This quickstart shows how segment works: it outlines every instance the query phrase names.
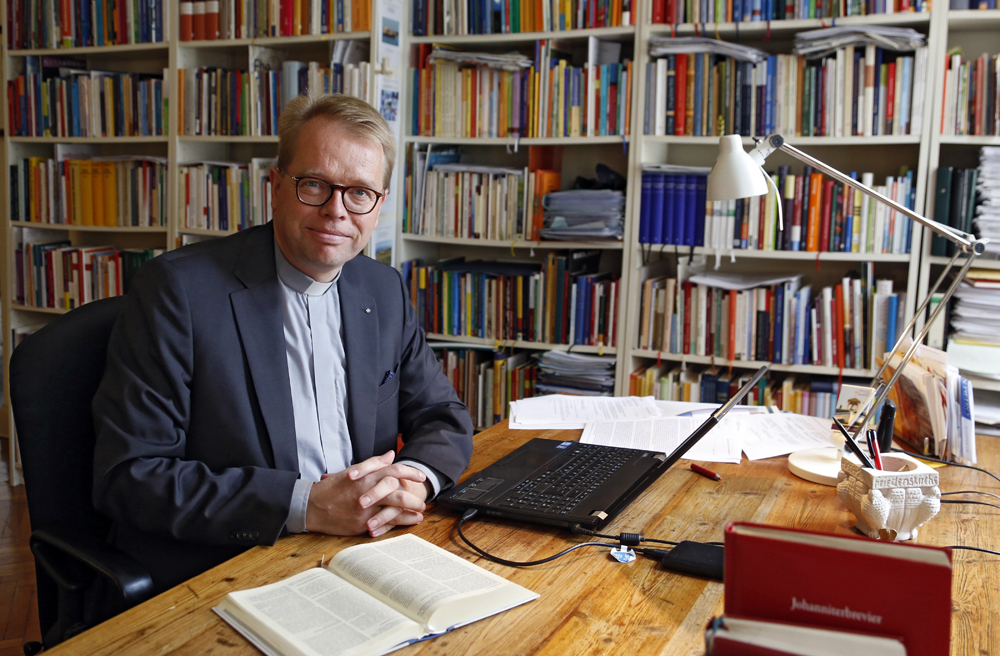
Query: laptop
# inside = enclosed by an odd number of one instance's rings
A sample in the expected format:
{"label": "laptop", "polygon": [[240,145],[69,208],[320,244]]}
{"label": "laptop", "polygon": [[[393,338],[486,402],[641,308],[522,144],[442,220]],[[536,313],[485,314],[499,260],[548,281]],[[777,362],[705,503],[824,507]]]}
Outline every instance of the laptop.
{"label": "laptop", "polygon": [[437,500],[446,507],[462,511],[473,508],[487,516],[567,528],[580,527],[595,531],[607,524],[716,425],[730,410],[742,400],[769,369],[764,365],[728,401],[715,411],[671,453],[534,438],[511,453],[440,496]]}

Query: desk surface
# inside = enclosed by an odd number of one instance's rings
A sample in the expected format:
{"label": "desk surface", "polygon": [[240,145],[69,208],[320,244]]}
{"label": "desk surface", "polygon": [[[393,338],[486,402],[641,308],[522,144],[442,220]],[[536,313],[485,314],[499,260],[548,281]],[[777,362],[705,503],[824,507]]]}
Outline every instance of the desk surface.
{"label": "desk surface", "polygon": [[[471,552],[455,535],[456,515],[431,507],[416,534],[542,595],[538,600],[395,653],[404,654],[558,654],[575,653],[704,654],[703,630],[707,620],[723,610],[723,584],[666,572],[655,560],[642,558],[628,565],[614,563],[603,548],[583,548],[542,567],[514,569],[491,563]],[[719,483],[693,473],[682,459],[602,531],[611,535],[626,530],[665,540],[721,541],[726,522],[740,520],[851,534],[854,520],[832,488],[808,483],[789,474],[784,457],[736,465],[711,465],[723,478]],[[309,568],[362,538],[337,538],[309,534],[282,538],[275,546],[255,548],[57,647],[51,654],[256,654],[260,653],[210,610],[229,592],[271,583]],[[964,550],[954,551],[952,655],[1000,654],[1000,631],[989,630],[1000,604],[1000,557]],[[584,538],[566,533],[493,521],[471,522],[465,531],[476,544],[504,558],[525,561],[550,555]],[[985,506],[946,504],[937,516],[920,529],[919,543],[935,545],[962,544],[1000,550],[1000,511]],[[510,431],[504,423],[477,436],[471,471],[479,470],[533,436],[575,440],[581,431]],[[980,473],[956,467],[941,468],[941,491],[977,489],[1000,494],[1000,483]],[[1000,471],[1000,440],[986,436],[979,441],[980,464],[989,470]]]}

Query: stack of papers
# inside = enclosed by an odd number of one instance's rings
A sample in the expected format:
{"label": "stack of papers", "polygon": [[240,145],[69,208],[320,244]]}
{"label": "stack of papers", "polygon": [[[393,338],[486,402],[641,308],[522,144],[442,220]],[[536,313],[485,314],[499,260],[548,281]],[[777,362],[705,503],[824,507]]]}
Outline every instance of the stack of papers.
{"label": "stack of papers", "polygon": [[582,429],[588,422],[599,421],[620,421],[634,419],[645,419],[659,417],[659,410],[651,397],[591,397],[558,395],[538,396],[510,402],[509,427],[513,429]]}
{"label": "stack of papers", "polygon": [[471,65],[484,66],[506,70],[528,69],[534,64],[532,59],[518,52],[514,52],[502,54],[498,53],[461,51],[448,49],[435,46],[428,58],[428,62],[432,64],[438,60],[447,60]]}
{"label": "stack of papers", "polygon": [[[988,285],[996,284],[1000,285],[999,271],[970,269],[966,277],[955,291],[951,319],[952,331],[951,338],[959,342],[995,347],[1000,347],[1000,334],[997,330],[997,316],[1000,309],[1000,287],[992,287]],[[987,372],[998,373],[998,370],[986,370]]]}
{"label": "stack of papers", "polygon": [[623,228],[625,201],[624,192],[609,190],[568,190],[548,193],[541,199],[544,212],[544,227],[538,232],[543,239],[554,240],[621,240],[623,236]]}
{"label": "stack of papers", "polygon": [[738,274],[729,274],[711,271],[704,265],[689,268],[690,274],[688,280],[694,284],[702,284],[708,287],[739,291],[782,284],[786,282],[801,280],[801,274],[792,274],[752,273],[742,272]]}
{"label": "stack of papers", "polygon": [[851,45],[858,46],[873,45],[887,50],[898,51],[912,51],[926,46],[926,36],[910,28],[906,28],[872,25],[864,26],[840,26],[800,32],[795,35],[793,53],[811,58],[817,58]]}
{"label": "stack of papers", "polygon": [[543,394],[557,394],[561,393],[594,396],[611,396],[613,392],[616,360],[614,356],[599,356],[585,355],[560,351],[549,351],[539,356],[539,371],[535,392]]}
{"label": "stack of papers", "polygon": [[731,57],[737,60],[757,63],[766,60],[767,53],[759,49],[705,37],[651,37],[649,41],[649,54],[651,58],[660,58],[671,54],[686,53],[708,53]]}
{"label": "stack of papers", "polygon": [[1000,147],[985,147],[981,147],[976,189],[979,195],[979,203],[975,209],[975,234],[982,238],[987,238],[991,240],[986,246],[986,255],[995,258],[1000,257]]}

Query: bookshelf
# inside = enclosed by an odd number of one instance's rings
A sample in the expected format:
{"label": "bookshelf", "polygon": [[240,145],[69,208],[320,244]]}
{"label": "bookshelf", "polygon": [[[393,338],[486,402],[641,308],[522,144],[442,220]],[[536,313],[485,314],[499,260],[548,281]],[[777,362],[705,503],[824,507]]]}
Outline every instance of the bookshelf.
{"label": "bookshelf", "polygon": [[[329,33],[310,33],[307,10],[301,34],[290,36],[250,36],[252,25],[240,27],[239,16],[225,13],[231,2],[223,2],[219,39],[182,40],[179,3],[159,0],[148,5],[162,7],[164,39],[158,42],[76,47],[10,49],[5,28],[0,51],[0,81],[6,95],[6,81],[16,79],[31,58],[57,58],[84,70],[139,74],[161,78],[166,105],[161,133],[126,136],[23,136],[10,133],[7,97],[0,111],[4,132],[0,178],[2,205],[0,239],[0,311],[3,323],[3,403],[0,407],[0,434],[13,437],[13,424],[9,407],[9,362],[13,348],[12,332],[29,331],[68,311],[61,307],[41,307],[13,300],[17,274],[16,244],[26,233],[38,241],[66,240],[74,247],[109,245],[117,249],[172,249],[190,241],[219,237],[237,230],[236,223],[223,228],[190,227],[178,213],[183,206],[179,193],[180,172],[184,164],[204,161],[246,163],[258,159],[265,162],[275,156],[277,137],[268,131],[256,130],[192,134],[182,128],[185,117],[179,107],[181,71],[215,67],[236,71],[252,71],[255,60],[278,70],[288,61],[329,63],[335,44],[353,44],[346,53],[367,64],[356,78],[362,89],[373,90],[376,71],[366,63],[375,60],[376,35],[369,29]],[[9,165],[29,157],[52,158],[62,149],[80,149],[95,157],[156,157],[163,167],[161,207],[163,219],[147,226],[73,225],[27,221],[13,214],[7,191],[12,183]],[[51,0],[15,0],[0,7],[1,25],[9,25],[5,11],[34,4],[45,9],[51,6]],[[21,481],[14,439],[10,441],[11,482]],[[268,6],[266,2],[251,0],[240,11]],[[223,38],[228,34],[240,35],[236,38]],[[358,12],[365,9],[357,1]]]}
{"label": "bookshelf", "polygon": [[[940,167],[971,169],[978,167],[979,148],[983,146],[1000,146],[1000,136],[976,134],[973,128],[962,134],[962,130],[946,127],[945,122],[954,118],[948,111],[944,100],[946,75],[951,75],[945,54],[959,48],[964,62],[974,60],[982,54],[995,55],[1000,52],[995,36],[1000,26],[1000,10],[950,10],[945,7],[943,11],[935,12],[935,29],[939,32],[940,50],[939,64],[934,74],[934,88],[939,91],[935,94],[929,152],[926,165],[932,185]],[[922,251],[922,261],[927,263],[921,269],[918,283],[921,296],[925,294],[950,257],[932,255],[930,234],[927,230]],[[969,377],[975,391],[1000,391],[1000,382],[977,377]],[[934,195],[930,193],[926,200],[925,215],[936,220],[947,220],[947,217],[938,217]],[[975,268],[1000,269],[1000,261],[981,257],[975,263]]]}

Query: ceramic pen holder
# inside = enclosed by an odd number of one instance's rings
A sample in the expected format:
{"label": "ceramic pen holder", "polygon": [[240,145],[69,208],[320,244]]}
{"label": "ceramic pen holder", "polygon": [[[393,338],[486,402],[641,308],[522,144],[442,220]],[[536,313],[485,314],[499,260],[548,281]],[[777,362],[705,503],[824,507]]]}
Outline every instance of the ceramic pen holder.
{"label": "ceramic pen holder", "polygon": [[857,529],[871,538],[901,541],[917,538],[917,528],[937,514],[940,508],[939,474],[934,469],[905,454],[893,453],[882,455],[883,470],[866,469],[847,457],[842,459],[837,493],[857,519]]}

